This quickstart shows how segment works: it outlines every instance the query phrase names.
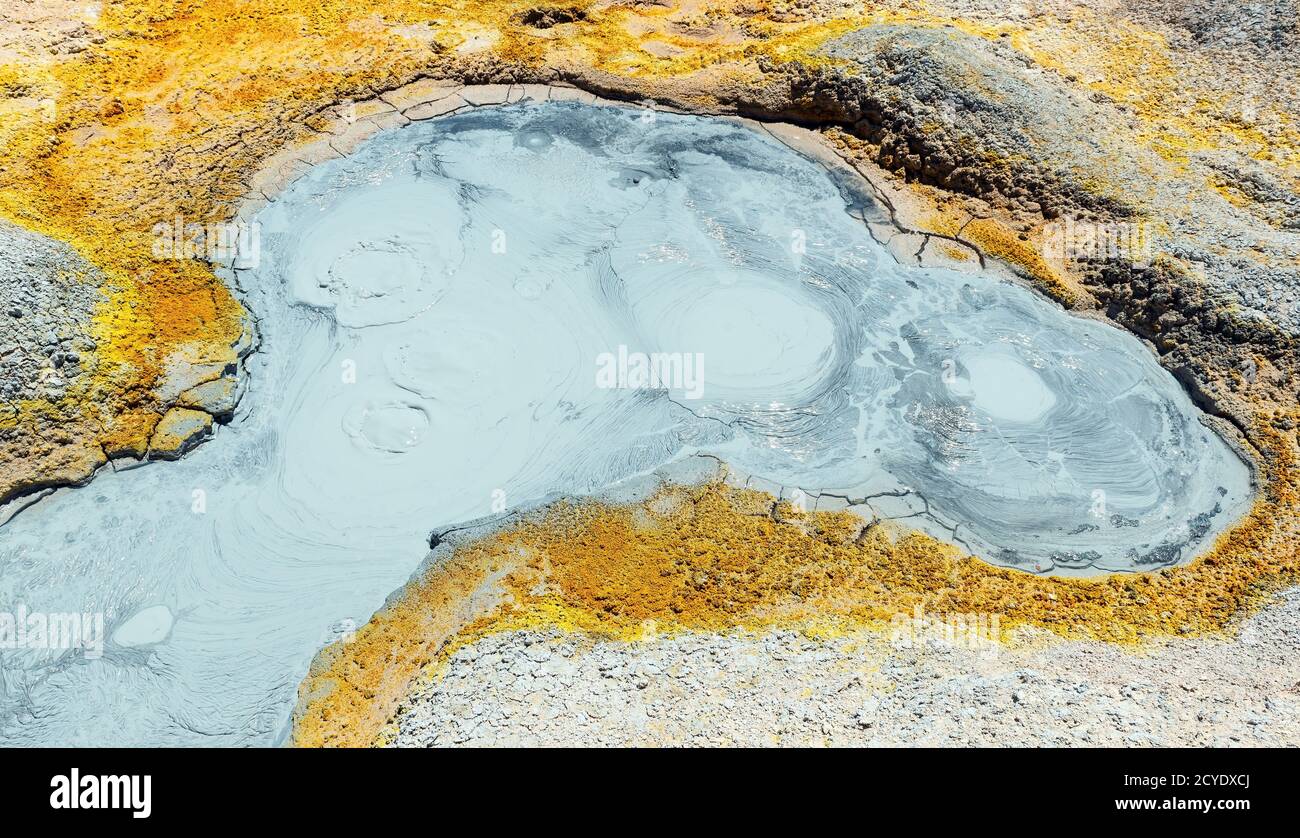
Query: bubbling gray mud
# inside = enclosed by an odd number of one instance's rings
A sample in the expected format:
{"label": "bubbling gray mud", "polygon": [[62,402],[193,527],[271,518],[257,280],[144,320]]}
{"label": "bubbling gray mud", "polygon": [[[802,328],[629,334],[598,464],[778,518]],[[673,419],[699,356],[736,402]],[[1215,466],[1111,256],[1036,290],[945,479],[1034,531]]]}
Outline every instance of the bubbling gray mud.
{"label": "bubbling gray mud", "polygon": [[[312,654],[349,626],[364,621],[419,563],[428,531],[559,494],[590,493],[690,454],[708,452],[765,481],[848,500],[969,547],[994,562],[1051,572],[1134,571],[1182,561],[1244,509],[1252,491],[1247,467],[1202,423],[1183,392],[1136,339],[1101,323],[1073,318],[1026,290],[990,276],[900,267],[867,234],[853,204],[823,169],[770,139],[728,122],[660,114],[652,122],[623,109],[553,103],[480,110],[379,135],[352,157],[320,165],[262,212],[262,265],[235,278],[258,322],[264,346],[250,361],[251,387],[234,422],[181,462],[100,475],[88,488],[59,491],[0,528],[0,601],[44,613],[103,613],[109,618],[102,657],[82,650],[8,649],[0,660],[0,739],[9,744],[238,744],[276,741]],[[638,358],[663,375],[650,382]]]}

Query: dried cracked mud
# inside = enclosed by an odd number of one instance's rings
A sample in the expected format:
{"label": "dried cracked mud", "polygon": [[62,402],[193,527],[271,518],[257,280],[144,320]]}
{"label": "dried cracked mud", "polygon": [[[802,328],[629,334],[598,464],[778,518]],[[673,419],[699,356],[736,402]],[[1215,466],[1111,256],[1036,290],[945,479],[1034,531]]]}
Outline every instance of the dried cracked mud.
{"label": "dried cracked mud", "polygon": [[[449,3],[433,16],[421,4],[321,2],[274,12],[219,3],[182,11],[148,0],[105,5],[37,0],[0,12],[0,600],[6,613],[33,599],[51,611],[106,611],[106,650],[28,649],[9,654],[0,678],[0,742],[67,744],[98,742],[337,745],[566,744],[1297,744],[1297,690],[1297,296],[1300,292],[1300,90],[1295,3],[961,2],[608,2],[566,7],[486,0]],[[277,319],[260,275],[234,256],[159,258],[159,231],[261,222],[275,254],[274,214],[396,134],[553,102],[619,108],[628,114],[715,116],[786,146],[853,198],[854,219],[900,269],[1014,281],[1088,321],[1121,327],[1202,419],[1206,436],[1244,464],[1243,502],[1185,552],[1159,552],[1156,533],[1107,513],[1109,530],[1159,560],[1106,575],[1075,575],[1069,550],[1018,563],[988,534],[962,539],[961,520],[943,517],[942,490],[783,481],[770,462],[727,456],[708,435],[681,439],[704,453],[584,485],[578,454],[557,488],[524,489],[498,510],[489,498],[424,500],[418,477],[401,477],[350,504],[359,515],[403,512],[378,565],[295,563],[285,520],[266,505],[240,513],[253,542],[218,567],[196,564],[186,545],[217,540],[204,504],[227,501],[205,469],[294,487],[294,435],[274,426],[281,366],[301,348]],[[379,294],[338,274],[304,303],[329,309],[344,330],[388,323],[390,302],[415,305],[433,280],[423,273]],[[226,651],[204,660],[117,729],[67,719],[129,717],[127,697],[227,630]],[[413,445],[409,404],[374,403],[352,429],[385,452]],[[240,684],[205,693],[261,636],[263,656]],[[957,358],[957,389],[1010,373]],[[1017,421],[1049,404],[1013,372]],[[79,709],[75,695],[106,683],[124,699]],[[811,315],[777,361],[791,361],[819,332]],[[275,598],[305,588],[318,597],[295,619]],[[148,572],[106,558],[146,549],[154,552]],[[91,581],[64,589],[56,581],[73,573]],[[459,165],[434,155],[429,172]]]}

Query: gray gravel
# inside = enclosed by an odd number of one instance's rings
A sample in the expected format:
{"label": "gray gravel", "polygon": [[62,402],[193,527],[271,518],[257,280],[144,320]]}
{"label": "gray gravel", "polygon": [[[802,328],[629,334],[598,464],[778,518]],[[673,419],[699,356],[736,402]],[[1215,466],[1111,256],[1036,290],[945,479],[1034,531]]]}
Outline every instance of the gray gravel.
{"label": "gray gravel", "polygon": [[34,399],[58,400],[63,395],[69,382],[83,374],[95,345],[88,332],[95,307],[102,299],[103,276],[68,246],[0,220],[0,403],[7,412],[15,401]]}
{"label": "gray gravel", "polygon": [[529,631],[493,635],[457,652],[442,673],[414,691],[397,716],[392,746],[622,745],[1041,746],[1243,746],[1300,744],[1300,588],[1246,623],[1236,638],[1177,640],[1139,652],[1097,642],[1059,642],[1027,636],[1018,648],[979,648],[932,638],[906,648],[886,631],[821,642],[788,630],[759,637],[687,634],[632,644]]}

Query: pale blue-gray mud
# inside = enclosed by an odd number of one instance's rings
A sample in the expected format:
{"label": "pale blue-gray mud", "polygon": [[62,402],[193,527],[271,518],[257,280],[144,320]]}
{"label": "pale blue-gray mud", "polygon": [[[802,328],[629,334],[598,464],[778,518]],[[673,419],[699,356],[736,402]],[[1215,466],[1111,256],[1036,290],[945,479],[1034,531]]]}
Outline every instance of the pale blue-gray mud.
{"label": "pale blue-gray mud", "polygon": [[103,650],[21,646],[0,651],[0,740],[7,744],[246,744],[278,741],[311,656],[347,627],[364,621],[423,559],[430,530],[561,495],[587,495],[694,453],[711,453],[747,474],[808,494],[835,493],[967,548],[988,561],[1046,573],[1143,571],[1185,561],[1248,507],[1253,486],[1247,465],[1205,424],[1181,388],[1137,338],[1101,322],[1074,317],[1027,289],[993,275],[901,266],[867,233],[853,191],[824,168],[764,135],[728,121],[552,102],[483,109],[379,134],[351,156],[319,165],[261,212],[261,263],[234,277],[263,341],[248,363],[248,390],[232,422],[181,461],[99,474],[90,485],[45,497],[0,528],[0,610],[105,615]]}

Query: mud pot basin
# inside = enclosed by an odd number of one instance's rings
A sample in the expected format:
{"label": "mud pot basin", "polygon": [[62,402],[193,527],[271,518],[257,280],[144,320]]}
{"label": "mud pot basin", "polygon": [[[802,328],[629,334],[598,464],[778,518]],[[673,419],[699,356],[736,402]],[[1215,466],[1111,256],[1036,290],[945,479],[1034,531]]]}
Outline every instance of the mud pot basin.
{"label": "mud pot basin", "polygon": [[263,337],[235,420],[179,462],[101,473],[88,487],[60,491],[21,512],[0,530],[0,581],[9,600],[46,613],[95,609],[108,615],[101,654],[6,651],[1,663],[2,738],[9,743],[236,744],[278,741],[308,662],[321,646],[366,619],[422,560],[429,531],[563,495],[587,495],[693,454],[712,454],[752,480],[813,504],[848,503],[961,546],[989,562],[1041,573],[1142,572],[1186,561],[1240,515],[1251,501],[1251,474],[1139,340],[1103,322],[1074,317],[1030,290],[991,273],[900,266],[870,235],[860,216],[867,201],[823,167],[761,133],[728,121],[571,103],[521,104],[464,113],[379,134],[351,156],[317,166],[261,212],[261,262],[234,278]]}

